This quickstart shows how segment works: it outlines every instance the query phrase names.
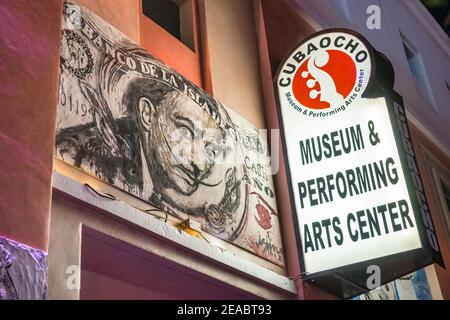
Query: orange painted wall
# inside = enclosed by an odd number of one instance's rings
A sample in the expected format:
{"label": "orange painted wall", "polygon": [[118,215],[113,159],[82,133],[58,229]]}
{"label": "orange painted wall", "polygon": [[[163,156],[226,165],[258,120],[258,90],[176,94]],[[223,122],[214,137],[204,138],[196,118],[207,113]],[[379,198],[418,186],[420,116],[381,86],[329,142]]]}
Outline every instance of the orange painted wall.
{"label": "orange painted wall", "polygon": [[[140,32],[140,45],[157,58],[170,66],[197,85],[203,88],[201,73],[201,63],[198,40],[195,43],[195,51],[192,50],[142,13],[142,7],[139,14]],[[198,38],[198,32],[196,1],[192,0],[194,18],[193,23],[194,38]]]}
{"label": "orange painted wall", "polygon": [[0,234],[39,249],[47,250],[51,191],[52,158],[54,146],[55,124],[59,67],[60,27],[62,4],[61,0],[33,1],[23,0],[0,1],[0,144]]}
{"label": "orange painted wall", "polygon": [[78,4],[87,8],[94,12],[137,43],[140,41],[139,34],[139,20],[138,16],[140,11],[140,6],[141,0],[69,0],[72,2]]}

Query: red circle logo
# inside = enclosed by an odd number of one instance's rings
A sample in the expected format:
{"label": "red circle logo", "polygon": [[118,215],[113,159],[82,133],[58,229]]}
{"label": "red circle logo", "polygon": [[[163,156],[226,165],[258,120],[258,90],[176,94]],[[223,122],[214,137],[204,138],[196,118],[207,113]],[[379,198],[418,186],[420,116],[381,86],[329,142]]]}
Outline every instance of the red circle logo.
{"label": "red circle logo", "polygon": [[356,78],[357,72],[355,63],[350,55],[340,50],[320,50],[303,62],[294,75],[292,86],[293,93],[297,101],[307,108],[319,110],[334,107],[338,107],[345,103],[345,100],[353,90],[356,83]]}

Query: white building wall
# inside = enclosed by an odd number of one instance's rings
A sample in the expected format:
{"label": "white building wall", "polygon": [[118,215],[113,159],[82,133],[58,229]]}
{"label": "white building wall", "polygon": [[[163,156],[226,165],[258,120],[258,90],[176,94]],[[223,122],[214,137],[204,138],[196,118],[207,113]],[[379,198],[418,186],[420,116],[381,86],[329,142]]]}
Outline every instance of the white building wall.
{"label": "white building wall", "polygon": [[[338,27],[351,28],[363,34],[373,45],[377,50],[383,53],[390,59],[394,66],[396,78],[395,83],[395,90],[403,96],[410,120],[425,132],[424,133],[446,153],[450,156],[450,93],[447,87],[446,82],[450,85],[450,41],[446,34],[418,0],[292,0],[296,7],[316,21],[319,29]],[[435,105],[420,90],[409,68],[403,46],[400,31],[421,55],[434,99]],[[381,10],[381,29],[369,30],[366,23],[369,16],[366,9],[372,5],[377,5]]]}

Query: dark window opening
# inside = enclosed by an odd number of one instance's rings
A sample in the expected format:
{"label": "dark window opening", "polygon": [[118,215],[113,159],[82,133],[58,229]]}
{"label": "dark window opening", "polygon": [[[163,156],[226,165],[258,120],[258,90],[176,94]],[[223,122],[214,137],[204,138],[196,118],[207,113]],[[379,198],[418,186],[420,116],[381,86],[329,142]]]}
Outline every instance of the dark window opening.
{"label": "dark window opening", "polygon": [[174,2],[170,0],[143,0],[142,5],[143,13],[163,28],[168,32],[181,41],[180,24],[180,13],[179,6]]}
{"label": "dark window opening", "polygon": [[420,0],[434,18],[444,30],[449,37],[450,37],[450,0]]}
{"label": "dark window opening", "polygon": [[422,56],[419,51],[417,51],[405,37],[400,32],[401,36],[404,50],[410,70],[420,88],[433,106],[436,110],[436,105],[430,83],[427,75],[425,69],[423,61]]}
{"label": "dark window opening", "polygon": [[149,18],[160,26],[177,39],[179,40],[192,50],[195,51],[193,27],[193,17],[192,4],[191,0],[142,0],[142,10],[144,15]]}

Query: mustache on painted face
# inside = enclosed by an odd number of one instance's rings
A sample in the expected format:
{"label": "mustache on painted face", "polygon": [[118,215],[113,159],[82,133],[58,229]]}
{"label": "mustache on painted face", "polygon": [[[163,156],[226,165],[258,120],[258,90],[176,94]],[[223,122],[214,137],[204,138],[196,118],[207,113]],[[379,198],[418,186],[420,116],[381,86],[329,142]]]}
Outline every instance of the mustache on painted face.
{"label": "mustache on painted face", "polygon": [[191,186],[195,186],[202,185],[210,187],[214,187],[220,185],[224,179],[220,179],[218,182],[214,183],[208,183],[203,180],[209,170],[205,172],[201,170],[195,164],[191,164],[192,169],[189,169],[184,166],[181,165],[176,167],[181,171],[188,177],[190,181],[184,180]]}

